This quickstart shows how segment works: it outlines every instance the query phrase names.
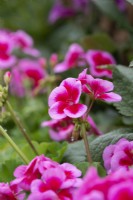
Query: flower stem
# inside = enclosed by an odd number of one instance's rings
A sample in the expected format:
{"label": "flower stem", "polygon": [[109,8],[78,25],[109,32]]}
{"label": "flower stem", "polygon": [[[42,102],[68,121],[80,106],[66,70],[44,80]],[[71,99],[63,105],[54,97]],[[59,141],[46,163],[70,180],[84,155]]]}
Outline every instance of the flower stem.
{"label": "flower stem", "polygon": [[26,165],[27,164],[30,162],[28,160],[20,149],[14,142],[7,133],[2,127],[1,125],[0,128],[0,133],[3,135],[13,148],[19,155]]}
{"label": "flower stem", "polygon": [[87,138],[86,132],[86,128],[84,123],[82,123],[81,126],[81,134],[83,138],[86,152],[87,156],[87,159],[90,164],[92,163],[92,160],[90,151],[89,144]]}
{"label": "flower stem", "polygon": [[88,116],[90,111],[91,110],[94,103],[94,100],[92,100],[88,109],[85,116],[85,118],[86,120]]}
{"label": "flower stem", "polygon": [[13,120],[14,120],[15,123],[18,127],[25,138],[32,149],[34,151],[35,155],[39,155],[39,154],[34,146],[31,141],[27,133],[26,132],[26,131],[22,124],[20,120],[14,111],[11,105],[8,101],[6,101],[6,105],[8,109],[9,110]]}

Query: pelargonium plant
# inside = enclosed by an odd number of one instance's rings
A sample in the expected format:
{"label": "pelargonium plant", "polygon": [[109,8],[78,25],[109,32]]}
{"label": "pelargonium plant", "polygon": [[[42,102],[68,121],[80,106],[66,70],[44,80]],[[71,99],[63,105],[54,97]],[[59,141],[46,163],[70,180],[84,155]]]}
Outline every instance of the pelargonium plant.
{"label": "pelargonium plant", "polygon": [[[106,3],[110,5],[109,12],[109,16],[113,15],[113,19],[117,21],[120,17],[128,12],[128,5],[123,0],[119,1],[115,0],[109,1],[74,0],[70,1],[66,0],[56,0],[48,16],[51,25],[60,19],[67,18],[75,20],[74,24],[68,21],[67,25],[60,22],[57,24],[57,28],[63,26],[62,31],[57,31],[55,35],[52,27],[49,31],[44,31],[44,35],[49,34],[47,43],[43,52],[35,47],[34,40],[29,34],[22,30],[11,31],[6,29],[0,29],[0,78],[2,79],[0,87],[0,151],[1,155],[0,170],[0,200],[75,200],[79,199],[84,200],[129,200],[133,199],[133,191],[132,187],[133,181],[133,143],[132,116],[133,118],[132,106],[133,78],[132,61],[130,64],[130,68],[116,64],[122,60],[122,65],[126,65],[129,61],[132,51],[128,51],[128,46],[130,46],[130,40],[118,46],[117,39],[123,39],[123,31],[120,37],[116,34],[118,26],[104,16],[99,17],[99,13],[98,9],[103,9],[106,15]],[[99,25],[95,21],[100,24],[100,33],[107,27],[106,31],[110,35],[105,34],[100,38],[101,33],[97,36],[93,37],[93,32],[97,32]],[[55,37],[57,34],[62,42],[70,33],[70,35],[62,46],[57,47],[59,42]],[[132,28],[121,19],[123,27],[132,33]],[[71,34],[73,25],[78,25],[77,34]],[[116,15],[112,14],[111,7],[118,12]],[[96,7],[98,8],[93,18],[93,11]],[[49,39],[52,35],[51,45],[49,45]],[[116,32],[109,30],[113,26]],[[67,49],[65,55],[61,50]],[[64,31],[66,37],[61,37]],[[82,30],[86,26],[86,31]],[[85,33],[90,33],[87,37]],[[79,18],[84,15],[83,19]],[[42,49],[42,45],[38,48]]]}

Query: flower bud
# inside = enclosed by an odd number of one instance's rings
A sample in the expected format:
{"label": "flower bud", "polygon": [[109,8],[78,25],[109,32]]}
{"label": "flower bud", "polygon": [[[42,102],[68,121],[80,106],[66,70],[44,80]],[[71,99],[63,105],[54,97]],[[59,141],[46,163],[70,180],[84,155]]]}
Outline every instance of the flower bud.
{"label": "flower bud", "polygon": [[8,70],[4,75],[4,81],[6,85],[9,85],[11,78],[11,74]]}
{"label": "flower bud", "polygon": [[58,60],[58,55],[55,53],[54,53],[50,56],[50,60],[48,61],[50,61],[50,65],[53,67],[57,64]]}

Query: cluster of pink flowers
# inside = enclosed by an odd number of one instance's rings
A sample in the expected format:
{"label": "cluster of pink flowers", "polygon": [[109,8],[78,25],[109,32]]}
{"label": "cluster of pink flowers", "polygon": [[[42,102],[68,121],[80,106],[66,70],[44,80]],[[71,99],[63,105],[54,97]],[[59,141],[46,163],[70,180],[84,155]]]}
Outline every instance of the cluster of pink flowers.
{"label": "cluster of pink flowers", "polygon": [[63,62],[57,64],[54,68],[54,72],[56,73],[60,73],[62,72],[78,66],[82,66],[87,65],[89,66],[90,72],[93,76],[98,77],[103,77],[112,78],[112,72],[111,68],[108,67],[108,65],[112,65],[116,64],[116,62],[114,58],[109,52],[98,50],[88,50],[86,53],[80,45],[75,43],[70,46],[66,54]]}
{"label": "cluster of pink flowers", "polygon": [[[101,100],[107,102],[118,102],[122,100],[121,96],[111,91],[115,88],[114,87],[113,83],[109,81],[97,78],[93,78],[92,76],[87,74],[87,69],[85,69],[79,74],[78,78],[68,78],[62,81],[59,86],[54,89],[51,93],[48,100],[49,107],[49,113],[50,117],[54,120],[47,121],[42,123],[42,127],[49,126],[50,128],[50,135],[52,139],[59,141],[65,139],[69,139],[74,128],[74,125],[72,119],[75,118],[84,117],[84,115],[87,111],[87,106],[83,104],[79,103],[80,99],[82,93],[86,93],[88,95],[94,100]],[[102,134],[97,128],[95,123],[92,118],[88,116],[87,120],[91,127],[93,132],[97,135],[101,135]]]}
{"label": "cluster of pink flowers", "polygon": [[33,40],[28,34],[21,30],[15,31],[17,32],[12,32],[4,30],[0,30],[0,69],[6,69],[12,67],[17,61],[17,57],[15,56],[15,52],[16,50],[20,50],[26,54],[29,55],[36,57],[37,57],[41,54],[40,53],[37,49],[34,48],[33,44]]}
{"label": "cluster of pink flowers", "polygon": [[[47,121],[42,122],[41,126],[44,127],[48,126],[50,128],[49,132],[50,136],[53,140],[58,141],[66,140],[70,141],[72,134],[72,133],[74,130],[74,124],[72,119],[68,117],[66,117],[62,119],[54,119]],[[93,119],[89,116],[88,116],[87,120],[91,127],[90,128],[89,134],[101,135],[103,134],[98,128]]]}
{"label": "cluster of pink flowers", "polygon": [[82,116],[86,113],[87,109],[87,106],[79,103],[82,92],[86,93],[87,94],[92,98],[95,100],[99,99],[108,102],[117,102],[121,101],[121,96],[113,92],[112,91],[114,87],[112,82],[109,81],[96,78],[96,79],[92,77],[93,76],[87,74],[87,69],[84,69],[79,75],[77,79],[75,78],[68,78],[62,81],[61,84],[52,91],[49,97],[48,102],[50,108],[49,111],[49,115],[54,119],[62,119],[66,117],[74,118],[78,118]]}
{"label": "cluster of pink flowers", "polygon": [[65,199],[72,200],[76,189],[81,185],[82,181],[83,180],[79,177],[81,176],[81,171],[71,164],[67,163],[60,164],[48,158],[43,155],[41,155],[36,157],[27,165],[22,165],[16,168],[14,172],[15,179],[8,184],[4,183],[0,183],[0,199],[15,200],[24,200],[25,198],[28,200],[48,200],[48,199],[52,200],[59,199],[63,200]]}
{"label": "cluster of pink flowers", "polygon": [[124,172],[124,170],[120,169],[113,173],[103,178],[99,177],[95,168],[90,168],[87,173],[80,188],[78,190],[74,198],[74,200],[80,199],[83,200],[132,200],[133,198],[133,188],[131,187],[133,183],[133,170]]}
{"label": "cluster of pink flowers", "polygon": [[115,144],[110,145],[105,148],[103,152],[103,157],[105,169],[106,169],[108,174],[109,174],[116,171],[121,168],[121,169],[126,170],[130,170],[133,165],[133,141],[129,141],[123,138],[122,138]]}

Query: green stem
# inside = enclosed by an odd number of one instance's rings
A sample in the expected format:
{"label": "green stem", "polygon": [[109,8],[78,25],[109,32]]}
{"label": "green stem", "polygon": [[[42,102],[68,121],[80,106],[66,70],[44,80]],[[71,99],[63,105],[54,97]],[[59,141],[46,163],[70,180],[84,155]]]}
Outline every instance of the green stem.
{"label": "green stem", "polygon": [[90,164],[92,163],[92,160],[90,150],[88,141],[86,133],[86,128],[84,123],[82,123],[81,126],[81,134],[83,138],[86,152],[87,156],[87,159]]}
{"label": "green stem", "polygon": [[86,120],[88,116],[90,112],[90,110],[91,110],[94,103],[94,100],[92,100],[88,109],[85,116],[85,118]]}
{"label": "green stem", "polygon": [[15,123],[18,127],[25,138],[32,149],[34,151],[35,155],[39,155],[39,154],[34,146],[31,141],[27,133],[26,132],[26,131],[21,122],[17,115],[15,113],[11,105],[7,100],[6,103],[8,110],[9,110],[13,120],[14,120]]}
{"label": "green stem", "polygon": [[23,153],[19,148],[10,137],[7,133],[2,127],[1,125],[0,127],[0,133],[3,135],[13,148],[19,155],[26,165],[27,164],[30,162],[28,160]]}

